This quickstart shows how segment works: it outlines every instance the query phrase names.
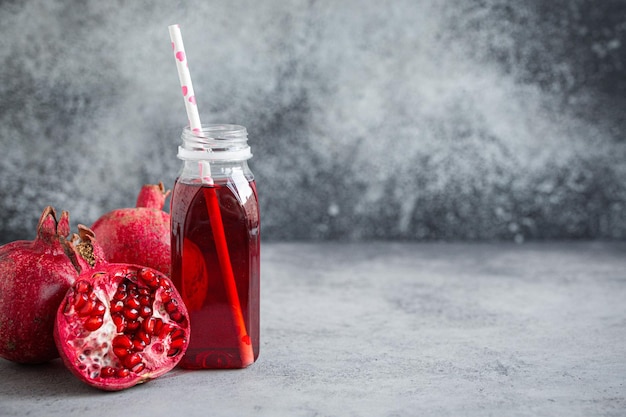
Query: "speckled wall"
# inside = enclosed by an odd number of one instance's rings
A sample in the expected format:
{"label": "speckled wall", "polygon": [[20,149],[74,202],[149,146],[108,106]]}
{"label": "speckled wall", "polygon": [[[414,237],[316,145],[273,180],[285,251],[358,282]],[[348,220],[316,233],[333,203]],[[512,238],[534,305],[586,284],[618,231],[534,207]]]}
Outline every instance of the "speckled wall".
{"label": "speckled wall", "polygon": [[181,24],[203,122],[239,123],[248,127],[262,208],[264,239],[406,239],[411,240],[496,239],[511,240],[589,238],[626,239],[626,3],[622,0],[497,0],[203,1],[133,1],[7,0],[0,2],[0,241],[34,237],[35,226],[44,205],[71,211],[72,222],[89,224],[108,209],[132,205],[141,184],[162,181],[170,188],[180,165],[175,155],[181,129],[186,120],[167,28],[170,23]]}

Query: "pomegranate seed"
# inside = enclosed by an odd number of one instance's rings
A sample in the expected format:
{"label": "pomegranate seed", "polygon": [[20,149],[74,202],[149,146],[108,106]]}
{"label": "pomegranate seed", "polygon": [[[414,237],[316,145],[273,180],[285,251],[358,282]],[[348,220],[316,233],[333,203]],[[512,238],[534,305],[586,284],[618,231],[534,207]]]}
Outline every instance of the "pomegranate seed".
{"label": "pomegranate seed", "polygon": [[94,331],[98,329],[103,325],[104,321],[103,317],[101,316],[92,316],[87,319],[84,324],[85,329],[90,331]]}
{"label": "pomegranate seed", "polygon": [[135,320],[131,320],[126,323],[126,330],[132,332],[136,331],[141,325],[141,322]]}
{"label": "pomegranate seed", "polygon": [[118,301],[114,301],[111,305],[110,310],[112,313],[116,313],[122,311],[124,307],[124,302],[121,300],[116,300]]}
{"label": "pomegranate seed", "polygon": [[139,352],[134,352],[127,356],[123,359],[123,363],[126,368],[131,369],[142,361],[142,356]]}
{"label": "pomegranate seed", "polygon": [[150,335],[149,335],[145,332],[143,330],[139,330],[136,334],[136,338],[142,341],[146,345],[150,343],[151,339]]}
{"label": "pomegranate seed", "polygon": [[117,332],[121,333],[122,332],[126,329],[126,321],[123,316],[119,313],[115,313],[117,314],[112,315],[112,320],[116,327]]}
{"label": "pomegranate seed", "polygon": [[132,308],[124,310],[124,316],[129,320],[136,320],[139,316],[139,312],[138,310],[134,308]]}
{"label": "pomegranate seed", "polygon": [[103,316],[106,311],[106,308],[104,304],[98,300],[96,301],[96,305],[93,311],[93,314],[99,316]]}
{"label": "pomegranate seed", "polygon": [[137,373],[138,373],[144,370],[146,366],[143,362],[140,362],[140,363],[136,365],[132,368],[132,372]]}
{"label": "pomegranate seed", "polygon": [[147,306],[142,306],[140,310],[139,311],[140,316],[144,318],[150,317],[152,314],[152,308],[146,305]]}
{"label": "pomegranate seed", "polygon": [[81,309],[89,299],[87,294],[85,293],[78,293],[75,298],[74,301],[74,308],[77,310]]}
{"label": "pomegranate seed", "polygon": [[136,297],[138,294],[138,288],[136,284],[134,283],[130,283],[128,286],[128,294],[132,297]]}
{"label": "pomegranate seed", "polygon": [[148,286],[153,289],[158,287],[160,283],[159,277],[157,275],[153,270],[147,269],[143,269],[139,271],[139,275]]}
{"label": "pomegranate seed", "polygon": [[133,342],[133,350],[134,350],[139,352],[144,350],[146,346],[146,345],[142,340],[138,339],[134,339]]}
{"label": "pomegranate seed", "polygon": [[172,299],[170,294],[167,292],[163,292],[161,295],[161,301],[165,304],[169,303],[171,300]]}
{"label": "pomegranate seed", "polygon": [[125,298],[126,300],[127,295],[126,291],[122,290],[118,289],[114,295],[113,294],[113,299],[116,300],[123,301]]}
{"label": "pomegranate seed", "polygon": [[94,300],[90,300],[90,299],[85,302],[85,304],[77,311],[78,315],[82,317],[90,315],[93,310],[96,306],[97,302]]}
{"label": "pomegranate seed", "polygon": [[125,348],[119,347],[115,347],[114,346],[113,351],[118,358],[123,359],[129,355],[130,354],[130,350]]}
{"label": "pomegranate seed", "polygon": [[84,280],[80,280],[75,283],[75,288],[77,292],[81,293],[85,293],[90,292],[92,288],[90,283]]}
{"label": "pomegranate seed", "polygon": [[183,347],[186,341],[186,339],[184,338],[177,338],[179,339],[172,340],[170,344],[170,349],[177,348],[175,349],[181,348]]}
{"label": "pomegranate seed", "polygon": [[116,377],[119,378],[124,378],[129,376],[130,372],[129,370],[124,368],[119,368],[121,369],[116,369]]}
{"label": "pomegranate seed", "polygon": [[177,348],[170,348],[168,351],[167,355],[168,357],[172,357],[177,355],[179,354],[181,350]]}
{"label": "pomegranate seed", "polygon": [[133,345],[131,338],[128,336],[123,334],[115,337],[112,342],[112,346],[115,348],[123,348],[130,349]]}
{"label": "pomegranate seed", "polygon": [[179,328],[177,328],[172,331],[170,335],[171,340],[180,339],[178,338],[183,338],[185,334],[183,330]]}
{"label": "pomegranate seed", "polygon": [[174,328],[174,326],[169,324],[163,324],[161,329],[160,329],[158,337],[162,339],[164,339]]}
{"label": "pomegranate seed", "polygon": [[157,277],[154,271],[150,269],[146,268],[142,268],[142,269],[138,271],[138,276],[145,281],[152,281]]}
{"label": "pomegranate seed", "polygon": [[131,298],[127,300],[126,305],[130,308],[135,309],[139,308],[141,304],[137,298]]}
{"label": "pomegranate seed", "polygon": [[101,369],[100,376],[104,378],[110,378],[114,376],[115,376],[116,372],[115,368],[108,366]]}
{"label": "pomegranate seed", "polygon": [[177,304],[176,300],[171,300],[166,304],[165,305],[165,310],[170,314],[174,312],[174,311],[178,311]]}
{"label": "pomegranate seed", "polygon": [[178,323],[182,322],[184,319],[184,317],[180,311],[176,310],[176,311],[170,314],[171,319]]}
{"label": "pomegranate seed", "polygon": [[151,304],[152,302],[152,297],[151,299],[150,295],[140,295],[138,298],[140,305],[145,306],[147,306]]}
{"label": "pomegranate seed", "polygon": [[163,323],[162,319],[158,318],[155,318],[154,321],[154,327],[153,332],[150,333],[153,334],[160,334],[161,331],[164,323]]}
{"label": "pomegranate seed", "polygon": [[148,335],[152,335],[153,334],[156,322],[156,318],[150,317],[145,319],[142,323],[142,328],[144,332]]}
{"label": "pomegranate seed", "polygon": [[165,290],[167,290],[171,288],[171,283],[165,280],[161,280],[160,285],[160,287],[164,289]]}

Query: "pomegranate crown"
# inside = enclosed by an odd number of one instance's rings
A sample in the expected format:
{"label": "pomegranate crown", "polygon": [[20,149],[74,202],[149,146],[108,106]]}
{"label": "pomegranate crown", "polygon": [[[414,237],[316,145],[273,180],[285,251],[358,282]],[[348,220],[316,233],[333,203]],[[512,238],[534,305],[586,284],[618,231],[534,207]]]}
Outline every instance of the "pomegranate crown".
{"label": "pomegranate crown", "polygon": [[78,234],[73,234],[71,243],[77,255],[78,263],[81,268],[93,268],[100,263],[105,262],[105,259],[103,251],[96,239],[95,234],[90,228],[81,224],[77,224]]}
{"label": "pomegranate crown", "polygon": [[159,184],[147,184],[142,187],[138,195],[136,203],[136,207],[141,207],[162,210],[165,205],[165,201],[169,194],[170,194],[171,190],[166,191],[164,186],[162,182],[159,182]]}
{"label": "pomegranate crown", "polygon": [[38,238],[48,241],[55,240],[60,240],[63,242],[70,232],[69,219],[69,213],[66,211],[62,211],[61,219],[57,220],[57,215],[55,209],[51,206],[46,206],[42,213],[37,229]]}

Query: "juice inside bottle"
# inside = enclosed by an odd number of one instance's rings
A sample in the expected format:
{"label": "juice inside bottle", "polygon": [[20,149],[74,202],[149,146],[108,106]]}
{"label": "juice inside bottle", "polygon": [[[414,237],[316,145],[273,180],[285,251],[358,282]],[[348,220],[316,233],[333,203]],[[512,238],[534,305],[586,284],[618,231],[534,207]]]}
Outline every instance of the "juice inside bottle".
{"label": "juice inside bottle", "polygon": [[[241,368],[250,364],[241,359],[246,354],[255,361],[259,353],[259,263],[259,247],[260,241],[258,200],[255,181],[241,176],[216,181],[211,186],[198,180],[183,182],[178,178],[173,189],[171,213],[172,229],[172,280],[181,293],[190,314],[191,335],[189,347],[180,365],[190,369],[213,368]],[[220,264],[220,247],[210,216],[215,215],[212,211],[215,207],[219,208],[227,250],[230,261],[234,283],[239,306],[235,309],[228,288],[228,277],[224,275],[224,266]],[[244,331],[247,337],[241,337],[241,322],[245,325]],[[236,312],[238,307],[241,312],[238,319]]]}

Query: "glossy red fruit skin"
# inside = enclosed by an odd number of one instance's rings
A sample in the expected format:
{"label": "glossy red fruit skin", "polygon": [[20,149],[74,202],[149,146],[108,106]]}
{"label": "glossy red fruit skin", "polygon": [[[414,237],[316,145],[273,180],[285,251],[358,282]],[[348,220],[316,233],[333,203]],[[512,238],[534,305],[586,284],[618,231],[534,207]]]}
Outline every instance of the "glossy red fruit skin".
{"label": "glossy red fruit skin", "polygon": [[70,286],[78,276],[79,267],[76,263],[76,256],[71,245],[67,239],[69,232],[69,213],[64,210],[58,222],[54,209],[49,206],[44,209],[39,222],[37,238],[33,241],[15,241],[0,247],[0,356],[8,360],[20,363],[44,363],[59,356],[53,337],[54,320],[58,306]]}
{"label": "glossy red fruit skin", "polygon": [[135,208],[122,208],[113,210],[105,214],[93,223],[92,228],[108,262],[115,263],[125,263],[141,265],[153,268],[169,276],[171,260],[170,239],[170,214],[162,210],[170,191],[165,191],[163,183],[144,185],[140,191]]}
{"label": "glossy red fruit skin", "polygon": [[[103,260],[101,251],[90,230],[79,225],[82,242],[76,245],[78,253],[84,258],[91,258],[90,265],[84,266],[83,271],[67,292],[57,310],[54,331],[54,338],[64,364],[79,379],[89,385],[102,390],[113,391],[122,390],[158,377],[174,368],[182,358],[187,348],[190,334],[188,313],[180,295],[168,277],[156,270],[138,265],[108,263]],[[127,302],[129,295],[120,294],[120,285],[130,281],[145,291],[151,291],[153,302],[149,305],[153,312],[151,316],[133,316],[138,324],[135,331],[120,330],[113,319],[116,309],[110,307],[123,297],[126,306],[135,307]],[[105,307],[104,312],[93,313],[102,316],[103,325],[95,330],[86,329],[89,318],[81,315],[82,307],[76,308],[77,296],[87,285]],[[176,315],[182,317],[173,322],[168,312],[173,309],[162,300],[177,302]],[[137,300],[145,295],[138,290]],[[177,351],[174,356],[169,356],[170,350]],[[116,376],[112,369],[118,369]],[[89,250],[85,251],[85,242]],[[117,356],[120,351],[124,356]]]}

